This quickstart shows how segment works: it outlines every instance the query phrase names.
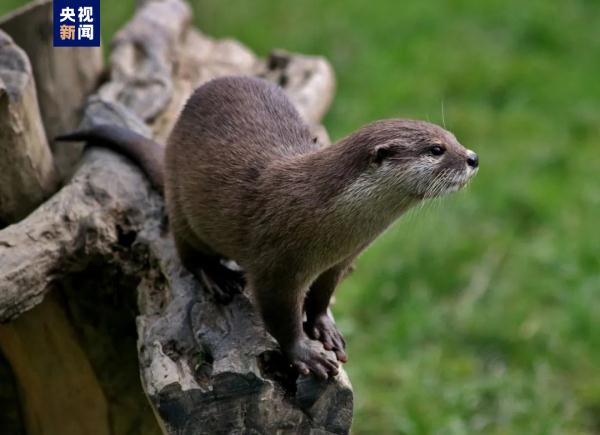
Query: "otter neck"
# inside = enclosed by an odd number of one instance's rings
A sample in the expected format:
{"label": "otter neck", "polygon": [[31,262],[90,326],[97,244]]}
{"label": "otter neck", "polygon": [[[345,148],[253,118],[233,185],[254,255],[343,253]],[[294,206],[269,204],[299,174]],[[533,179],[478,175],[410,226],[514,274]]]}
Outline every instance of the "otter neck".
{"label": "otter neck", "polygon": [[420,201],[409,193],[406,186],[399,182],[397,169],[383,170],[377,168],[371,163],[370,150],[371,145],[357,139],[357,135],[352,135],[329,146],[295,158],[293,164],[303,176],[311,174],[306,180],[319,190],[320,200],[327,205],[333,205],[334,209],[344,212],[347,207],[357,213],[369,215],[375,214],[393,220],[399,217],[406,209]]}
{"label": "otter neck", "polygon": [[409,208],[418,202],[415,198],[399,189],[389,180],[382,179],[380,173],[370,167],[369,150],[367,144],[358,142],[351,136],[330,146],[292,158],[286,165],[294,175],[291,180],[295,187],[287,191],[295,191],[299,185],[303,196],[310,196],[309,210],[314,216],[316,227],[312,230],[321,243],[330,241],[333,249],[334,244],[343,252],[362,249],[386,229]]}

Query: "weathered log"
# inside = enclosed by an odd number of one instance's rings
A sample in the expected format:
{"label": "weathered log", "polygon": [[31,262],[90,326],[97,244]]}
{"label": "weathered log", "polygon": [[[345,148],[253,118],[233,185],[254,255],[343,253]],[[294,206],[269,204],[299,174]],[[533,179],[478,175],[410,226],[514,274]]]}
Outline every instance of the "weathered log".
{"label": "weathered log", "polygon": [[[51,143],[53,138],[62,132],[74,129],[79,123],[86,98],[97,86],[103,67],[102,49],[98,48],[82,47],[64,47],[57,49],[53,47],[52,0],[37,0],[0,19],[0,28],[10,35],[18,46],[26,52],[30,60],[35,80],[39,105],[46,133]],[[70,143],[53,147],[56,168],[63,179],[70,175],[81,156],[82,144]]]}
{"label": "weathered log", "polygon": [[305,120],[311,124],[318,123],[330,107],[334,93],[335,84],[333,71],[330,64],[322,58],[312,56],[292,55],[282,50],[274,50],[266,61],[266,70],[258,71],[259,75],[275,82],[286,88],[288,94],[298,110]]}
{"label": "weathered log", "polygon": [[37,100],[35,85],[30,63],[25,53],[17,46],[7,34],[0,30],[0,228],[4,224],[17,221],[38,205],[55,190],[58,181],[55,170],[52,156],[41,121]]}
{"label": "weathered log", "polygon": [[[352,416],[352,391],[344,370],[334,379],[321,383],[309,377],[298,379],[261,323],[246,293],[237,295],[229,305],[218,305],[192,276],[181,266],[165,224],[162,198],[152,190],[140,171],[125,158],[104,149],[93,149],[85,155],[82,164],[69,184],[23,221],[0,232],[0,320],[10,320],[39,303],[52,287],[63,286],[77,274],[77,292],[66,293],[73,312],[82,311],[75,301],[82,290],[109,291],[98,287],[97,276],[118,273],[118,279],[111,280],[121,293],[136,286],[139,314],[137,321],[139,367],[143,388],[165,433],[192,434],[235,433],[348,433]],[[331,68],[321,59],[284,54],[290,60],[283,65],[257,59],[247,48],[230,41],[214,41],[189,28],[190,10],[181,0],[145,1],[135,17],[116,38],[111,63],[111,81],[104,85],[86,107],[83,125],[111,122],[164,139],[187,96],[197,85],[215,76],[231,74],[259,74],[278,81],[290,94],[307,120],[316,125],[330,101],[334,86]],[[288,65],[305,65],[297,70],[288,70]]]}

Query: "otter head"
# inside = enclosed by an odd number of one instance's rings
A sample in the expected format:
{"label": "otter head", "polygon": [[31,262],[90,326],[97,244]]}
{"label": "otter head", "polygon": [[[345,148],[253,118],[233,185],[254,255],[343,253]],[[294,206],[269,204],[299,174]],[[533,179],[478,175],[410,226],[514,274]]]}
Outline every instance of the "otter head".
{"label": "otter head", "polygon": [[478,172],[478,157],[476,153],[463,147],[453,134],[438,126],[427,122],[395,119],[375,122],[364,128],[362,133],[367,135],[363,138],[368,145],[369,171],[380,179],[388,192],[397,192],[403,195],[408,195],[417,200],[437,197],[461,189]]}

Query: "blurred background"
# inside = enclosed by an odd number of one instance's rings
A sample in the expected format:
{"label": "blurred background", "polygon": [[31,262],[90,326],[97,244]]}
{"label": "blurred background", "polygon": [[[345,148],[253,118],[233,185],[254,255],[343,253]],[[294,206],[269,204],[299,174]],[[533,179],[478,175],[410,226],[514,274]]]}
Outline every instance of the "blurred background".
{"label": "blurred background", "polygon": [[[419,118],[446,125],[466,147],[477,150],[481,161],[481,171],[467,190],[409,214],[365,252],[351,277],[339,288],[334,312],[348,343],[349,362],[346,366],[356,391],[355,434],[464,434],[600,434],[600,2],[593,0],[550,1],[546,0],[360,1],[191,0],[198,28],[215,37],[234,37],[263,56],[275,47],[328,57],[335,69],[339,83],[336,98],[325,123],[334,141],[373,119],[392,117]],[[134,1],[102,0],[102,34],[105,42],[133,13]],[[26,3],[22,0],[1,0],[0,14]]]}

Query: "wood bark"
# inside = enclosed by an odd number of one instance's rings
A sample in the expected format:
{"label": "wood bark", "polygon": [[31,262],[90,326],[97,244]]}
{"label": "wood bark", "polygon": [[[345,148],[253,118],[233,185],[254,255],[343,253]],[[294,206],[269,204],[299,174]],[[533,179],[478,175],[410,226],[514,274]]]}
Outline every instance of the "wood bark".
{"label": "wood bark", "polygon": [[[137,354],[142,387],[165,434],[264,433],[349,433],[354,395],[345,372],[324,383],[309,377],[299,379],[262,325],[247,294],[237,295],[229,305],[218,305],[180,263],[167,228],[162,197],[152,190],[140,171],[128,159],[98,147],[86,152],[72,180],[25,220],[0,231],[0,321],[11,321],[39,304],[50,290],[59,291],[79,338],[109,404],[126,394],[132,404],[138,400],[136,394],[118,391],[118,385],[106,373],[126,372],[121,343],[129,343],[120,328],[115,332],[113,326],[132,318],[126,298],[135,289]],[[192,89],[211,78],[231,74],[255,74],[277,82],[286,90],[300,111],[317,132],[324,132],[318,123],[331,101],[334,88],[333,71],[325,59],[279,52],[264,61],[236,41],[214,40],[190,27],[191,11],[182,0],[143,1],[136,15],[115,38],[110,64],[111,80],[103,85],[86,105],[82,126],[104,123],[120,124],[163,141]],[[109,342],[109,355],[117,355],[120,364],[111,366],[106,352],[97,349],[97,342]],[[148,410],[131,406],[143,417]],[[139,430],[126,433],[150,433]]]}
{"label": "wood bark", "polygon": [[19,48],[7,34],[0,30],[0,228],[8,223],[21,219],[53,192],[57,186],[57,179],[52,155],[46,139],[39,111],[32,69],[26,54]]}
{"label": "wood bark", "polygon": [[60,133],[74,129],[80,121],[85,100],[97,86],[103,69],[103,58],[101,48],[83,47],[63,47],[59,49],[53,48],[52,7],[52,0],[37,0],[0,19],[0,28],[10,35],[18,46],[26,52],[32,65],[40,109],[46,133],[53,150],[56,167],[63,179],[70,175],[81,156],[82,145],[73,143],[54,145],[52,140]]}

